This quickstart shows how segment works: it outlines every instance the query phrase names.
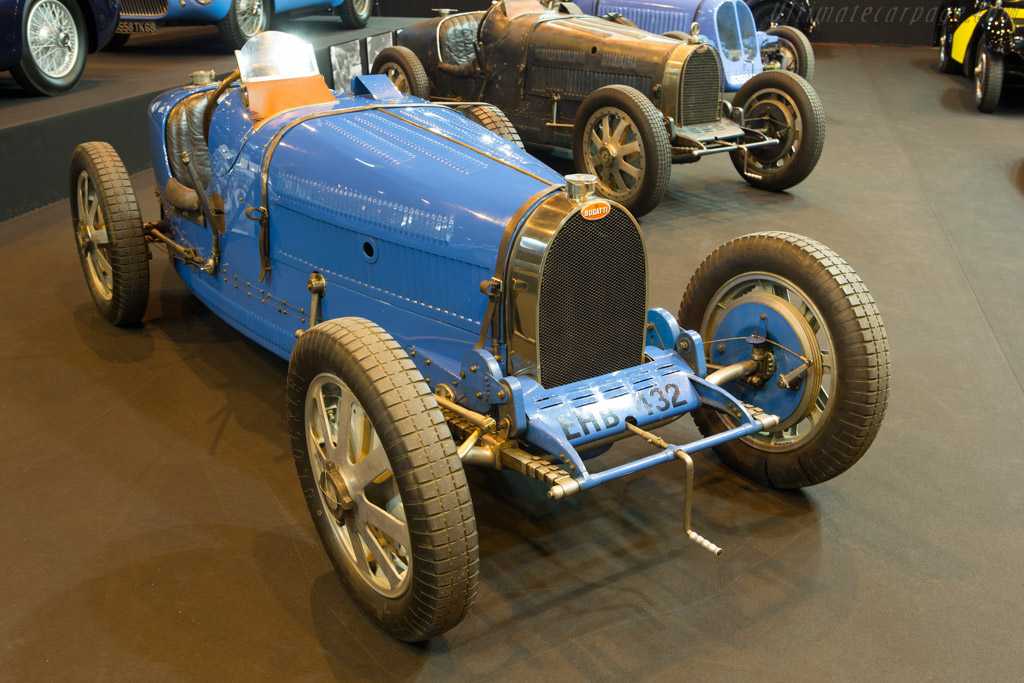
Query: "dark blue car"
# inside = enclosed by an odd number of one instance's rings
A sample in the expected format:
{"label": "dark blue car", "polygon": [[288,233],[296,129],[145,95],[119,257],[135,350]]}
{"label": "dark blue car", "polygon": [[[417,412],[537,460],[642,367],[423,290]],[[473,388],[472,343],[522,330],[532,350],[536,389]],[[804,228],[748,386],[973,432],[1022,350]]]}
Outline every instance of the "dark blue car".
{"label": "dark blue car", "polygon": [[74,88],[83,74],[87,53],[96,51],[106,44],[114,34],[119,14],[119,0],[0,0],[0,35],[4,36],[0,48],[0,70],[10,70],[11,74],[20,85],[33,94],[50,96],[62,94]]}
{"label": "dark blue car", "polygon": [[155,32],[158,26],[216,24],[225,43],[234,49],[240,49],[246,41],[261,32],[268,30],[274,17],[284,14],[306,13],[329,10],[337,16],[345,28],[351,29],[365,27],[373,8],[372,0],[230,0],[192,0],[179,2],[164,0],[122,0],[121,19],[118,29],[117,44],[123,44],[131,34]]}

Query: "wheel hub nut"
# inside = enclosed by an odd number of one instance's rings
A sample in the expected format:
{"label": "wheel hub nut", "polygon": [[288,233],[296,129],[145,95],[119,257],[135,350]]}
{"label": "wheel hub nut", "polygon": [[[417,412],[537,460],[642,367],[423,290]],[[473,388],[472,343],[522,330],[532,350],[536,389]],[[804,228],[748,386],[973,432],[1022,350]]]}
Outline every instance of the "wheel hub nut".
{"label": "wheel hub nut", "polygon": [[321,488],[328,503],[329,508],[339,522],[354,509],[355,505],[353,500],[349,494],[347,487],[338,468],[329,462],[329,468],[321,476]]}

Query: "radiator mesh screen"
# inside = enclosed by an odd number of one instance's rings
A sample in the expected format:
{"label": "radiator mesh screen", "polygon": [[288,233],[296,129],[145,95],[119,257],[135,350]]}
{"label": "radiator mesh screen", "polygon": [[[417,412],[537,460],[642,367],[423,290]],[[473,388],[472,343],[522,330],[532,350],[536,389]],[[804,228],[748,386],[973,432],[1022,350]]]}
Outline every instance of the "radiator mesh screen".
{"label": "radiator mesh screen", "polygon": [[122,16],[129,17],[162,17],[167,13],[168,7],[167,0],[122,0],[120,4],[120,12]]}
{"label": "radiator mesh screen", "polygon": [[691,53],[684,64],[680,91],[681,103],[681,125],[686,126],[717,122],[720,118],[721,84],[718,58],[712,49],[696,50]]}
{"label": "radiator mesh screen", "polygon": [[590,222],[577,213],[557,232],[548,248],[543,267],[539,295],[539,358],[541,382],[548,389],[638,365],[643,361],[647,300],[647,272],[643,240],[638,228],[625,211],[615,206],[607,217]]}

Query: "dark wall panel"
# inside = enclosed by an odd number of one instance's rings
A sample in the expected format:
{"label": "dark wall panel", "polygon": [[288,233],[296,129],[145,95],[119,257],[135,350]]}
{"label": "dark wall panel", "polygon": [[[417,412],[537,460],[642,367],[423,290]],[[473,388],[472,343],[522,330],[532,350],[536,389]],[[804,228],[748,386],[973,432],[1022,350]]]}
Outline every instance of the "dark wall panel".
{"label": "dark wall panel", "polygon": [[377,0],[377,8],[381,15],[386,16],[427,17],[438,16],[432,8],[439,7],[454,9],[462,11],[483,9],[490,5],[490,0]]}
{"label": "dark wall panel", "polygon": [[[820,25],[811,38],[818,42],[891,44],[898,45],[924,45],[932,43],[932,29],[941,0],[871,0],[867,3],[851,2],[844,0],[812,0],[812,7]],[[432,7],[439,6],[460,10],[483,9],[490,4],[490,0],[378,0],[378,9],[383,16],[435,17]]]}
{"label": "dark wall panel", "polygon": [[913,2],[894,0],[875,0],[864,4],[839,0],[813,0],[814,14],[818,21],[818,27],[812,38],[816,42],[867,43],[902,45],[931,45],[934,24],[940,0],[920,0]]}
{"label": "dark wall panel", "polygon": [[106,141],[115,147],[131,174],[151,167],[148,132],[146,125],[149,103],[159,92],[153,92],[71,113],[42,119],[19,126],[0,129],[0,222],[36,208],[66,198],[68,194],[68,168],[73,151],[78,144],[87,140]]}

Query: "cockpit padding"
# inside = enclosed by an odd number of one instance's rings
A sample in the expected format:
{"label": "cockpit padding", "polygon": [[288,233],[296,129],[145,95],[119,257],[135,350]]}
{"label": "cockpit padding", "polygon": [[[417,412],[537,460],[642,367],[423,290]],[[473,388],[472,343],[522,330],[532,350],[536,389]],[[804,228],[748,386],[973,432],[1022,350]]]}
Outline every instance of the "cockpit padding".
{"label": "cockpit padding", "polygon": [[182,159],[182,153],[188,151],[190,163],[204,189],[209,184],[211,176],[209,149],[202,135],[202,123],[207,104],[208,91],[201,91],[188,96],[175,106],[168,117],[166,127],[167,151],[172,177],[189,189],[195,189],[187,168]]}
{"label": "cockpit padding", "polygon": [[472,13],[454,15],[445,19],[439,26],[439,42],[442,62],[450,65],[459,66],[470,64],[475,60],[477,55],[475,46],[479,24],[483,15],[482,11]]}

